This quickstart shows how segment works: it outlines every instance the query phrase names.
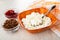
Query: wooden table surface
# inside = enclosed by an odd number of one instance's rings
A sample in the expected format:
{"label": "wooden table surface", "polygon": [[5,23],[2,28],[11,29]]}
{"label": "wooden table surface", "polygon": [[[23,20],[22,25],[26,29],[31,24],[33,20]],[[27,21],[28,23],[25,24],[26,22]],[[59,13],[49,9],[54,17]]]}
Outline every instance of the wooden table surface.
{"label": "wooden table surface", "polygon": [[0,40],[60,40],[60,38],[54,33],[50,30],[45,31],[40,33],[34,34],[32,34],[21,28],[19,29],[20,30],[15,33],[10,33],[0,28]]}
{"label": "wooden table surface", "polygon": [[[4,0],[0,0],[0,40],[60,40],[60,38],[55,33],[50,30],[48,30],[40,33],[37,33],[37,34],[31,34],[25,30],[20,27],[20,29],[16,33],[10,33],[4,30],[2,26],[4,22],[7,18],[5,18],[4,13],[6,12],[6,10],[9,10],[9,9],[15,9],[17,12],[19,12],[27,8],[28,5],[30,5],[30,3],[32,4],[32,0],[31,1],[21,0],[19,1],[19,0],[12,0],[12,1],[10,0],[8,1],[8,0],[5,1]],[[25,4],[26,6],[24,6]],[[23,3],[26,2],[26,3]],[[14,2],[14,1],[16,1]],[[29,3],[29,2],[31,2]],[[26,4],[27,4],[27,5]]]}

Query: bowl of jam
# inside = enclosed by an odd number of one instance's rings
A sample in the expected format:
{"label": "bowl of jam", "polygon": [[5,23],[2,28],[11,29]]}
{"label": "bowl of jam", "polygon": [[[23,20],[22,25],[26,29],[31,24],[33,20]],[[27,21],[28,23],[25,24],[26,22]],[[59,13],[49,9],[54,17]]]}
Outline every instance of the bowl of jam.
{"label": "bowl of jam", "polygon": [[17,18],[17,13],[13,10],[9,10],[5,12],[5,16],[8,18]]}

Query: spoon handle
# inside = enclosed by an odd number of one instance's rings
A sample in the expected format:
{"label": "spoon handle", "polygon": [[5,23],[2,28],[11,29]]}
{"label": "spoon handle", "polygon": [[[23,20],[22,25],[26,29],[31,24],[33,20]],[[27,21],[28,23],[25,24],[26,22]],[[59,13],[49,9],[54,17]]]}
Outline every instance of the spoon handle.
{"label": "spoon handle", "polygon": [[53,10],[56,6],[55,4],[53,7],[52,5],[52,8],[44,15],[46,15]]}
{"label": "spoon handle", "polygon": [[55,5],[53,6],[52,6],[51,10],[52,10],[57,6]]}

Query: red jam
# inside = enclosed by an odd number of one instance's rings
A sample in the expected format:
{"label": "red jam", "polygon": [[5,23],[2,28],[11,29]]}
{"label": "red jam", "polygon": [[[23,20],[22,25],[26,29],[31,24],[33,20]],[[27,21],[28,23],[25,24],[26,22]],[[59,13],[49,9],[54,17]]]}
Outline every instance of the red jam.
{"label": "red jam", "polygon": [[8,10],[5,14],[6,17],[9,18],[17,18],[17,13],[14,12],[14,10]]}

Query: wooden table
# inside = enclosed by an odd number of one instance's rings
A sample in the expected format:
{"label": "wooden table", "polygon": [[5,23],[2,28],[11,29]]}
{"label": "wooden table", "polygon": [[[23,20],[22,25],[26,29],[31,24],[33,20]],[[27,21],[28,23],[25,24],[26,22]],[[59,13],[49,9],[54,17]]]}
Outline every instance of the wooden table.
{"label": "wooden table", "polygon": [[[37,33],[37,34],[30,34],[30,33],[20,27],[20,29],[16,33],[10,33],[4,30],[2,26],[5,20],[8,19],[4,16],[4,14],[6,12],[6,10],[8,10],[8,9],[15,9],[17,12],[19,12],[26,9],[27,8],[27,5],[26,4],[29,4],[30,5],[29,2],[32,3],[32,0],[31,1],[25,1],[26,3],[24,3],[24,0],[21,1],[21,0],[19,1],[19,0],[13,0],[12,1],[10,0],[8,1],[8,0],[5,1],[3,0],[0,1],[0,40],[60,40],[60,38],[55,33],[50,30],[44,31],[45,32]],[[25,4],[26,6],[24,6]],[[23,2],[22,1],[23,1]],[[22,3],[23,3],[23,4]],[[22,4],[22,5],[21,5]]]}
{"label": "wooden table", "polygon": [[10,33],[6,31],[4,31],[4,30],[0,28],[0,40],[60,40],[60,38],[54,33],[50,30],[45,31],[40,33],[34,34],[32,34],[21,28],[19,29],[20,30],[15,33]]}

